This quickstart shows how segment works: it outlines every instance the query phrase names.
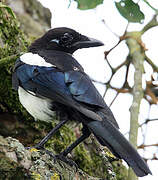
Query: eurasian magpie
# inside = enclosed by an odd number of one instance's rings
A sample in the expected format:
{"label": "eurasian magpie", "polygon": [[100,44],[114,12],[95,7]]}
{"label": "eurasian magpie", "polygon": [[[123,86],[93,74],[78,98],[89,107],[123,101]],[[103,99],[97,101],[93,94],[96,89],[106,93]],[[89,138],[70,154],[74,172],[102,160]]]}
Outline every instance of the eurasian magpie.
{"label": "eurasian magpie", "polygon": [[132,167],[137,176],[144,176],[151,173],[147,165],[130,143],[125,138],[118,129],[118,125],[111,111],[93,84],[89,76],[85,73],[83,68],[72,55],[77,49],[102,46],[102,42],[92,38],[87,37],[71,29],[64,27],[49,30],[48,32],[38,39],[33,42],[28,49],[28,52],[20,56],[15,63],[13,77],[13,88],[18,91],[20,102],[34,118],[43,121],[52,121],[56,111],[59,113],[61,121],[57,125],[36,147],[41,148],[53,134],[64,124],[68,121],[76,121],[83,124],[83,134],[78,139],[58,156],[65,157],[80,143],[87,138],[93,133],[102,146],[107,146],[116,157],[123,159]]}

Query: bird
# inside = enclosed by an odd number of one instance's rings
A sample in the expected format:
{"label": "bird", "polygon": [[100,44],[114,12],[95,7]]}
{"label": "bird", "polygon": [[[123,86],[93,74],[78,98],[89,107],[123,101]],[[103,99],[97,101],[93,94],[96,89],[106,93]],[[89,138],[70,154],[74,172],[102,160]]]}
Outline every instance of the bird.
{"label": "bird", "polygon": [[100,144],[109,148],[109,149],[117,158],[125,160],[135,173],[139,177],[145,176],[149,174],[152,174],[147,164],[136,150],[120,132],[119,127],[112,112],[105,102],[103,98],[97,90],[89,76],[85,73],[83,68],[74,57],[73,54],[78,49],[102,46],[105,45],[100,41],[81,34],[73,29],[65,27],[57,27],[49,30],[42,36],[36,40],[28,47],[28,51],[20,56],[16,61],[13,70],[12,81],[12,85],[15,90],[18,91],[19,101],[24,107],[34,118],[42,121],[51,122],[57,111],[60,116],[60,119],[58,123],[36,146],[38,148],[42,148],[43,146],[65,123],[73,121],[83,124],[82,134],[79,138],[58,155],[56,155],[62,159],[66,159],[68,154],[79,144],[82,142],[92,134],[94,135]]}

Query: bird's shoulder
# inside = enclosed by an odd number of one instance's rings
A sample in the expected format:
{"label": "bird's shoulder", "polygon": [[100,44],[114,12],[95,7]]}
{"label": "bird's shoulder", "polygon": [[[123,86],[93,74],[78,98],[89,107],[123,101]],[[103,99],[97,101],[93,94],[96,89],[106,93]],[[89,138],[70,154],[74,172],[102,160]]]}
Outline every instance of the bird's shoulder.
{"label": "bird's shoulder", "polygon": [[64,52],[51,50],[40,50],[42,51],[38,51],[38,53],[36,53],[28,52],[22,55],[19,59],[24,63],[30,65],[34,65],[44,67],[55,67],[64,72],[72,70],[78,70],[83,72],[84,70],[83,68],[74,57],[70,54]]}
{"label": "bird's shoulder", "polygon": [[55,66],[59,69],[64,72],[72,70],[78,70],[83,72],[84,70],[83,68],[78,62],[71,54],[60,51],[50,50],[52,51],[48,50],[40,50],[42,51],[38,51],[38,55],[43,58],[46,62],[51,64]]}

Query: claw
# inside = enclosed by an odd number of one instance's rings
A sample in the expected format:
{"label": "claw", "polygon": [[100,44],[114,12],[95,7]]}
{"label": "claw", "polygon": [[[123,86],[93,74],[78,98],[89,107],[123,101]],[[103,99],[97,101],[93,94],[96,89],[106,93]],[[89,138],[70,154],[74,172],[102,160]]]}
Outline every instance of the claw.
{"label": "claw", "polygon": [[37,144],[31,147],[25,147],[25,149],[29,150],[33,149],[34,151],[34,149],[39,150],[43,150],[45,148],[39,144]]}
{"label": "claw", "polygon": [[58,155],[54,155],[52,152],[47,150],[43,147],[38,144],[32,147],[26,147],[24,148],[31,151],[31,152],[35,151],[39,151],[42,150],[43,151],[49,155],[54,159],[54,163],[55,162],[58,160],[65,162],[67,164],[72,167],[74,166],[76,170],[77,173],[78,167],[78,166],[72,159],[68,158],[62,154],[62,153]]}
{"label": "claw", "polygon": [[61,154],[57,155],[56,154],[56,158],[59,160],[64,162],[72,167],[74,166],[77,172],[78,168],[78,165],[72,160],[68,158]]}

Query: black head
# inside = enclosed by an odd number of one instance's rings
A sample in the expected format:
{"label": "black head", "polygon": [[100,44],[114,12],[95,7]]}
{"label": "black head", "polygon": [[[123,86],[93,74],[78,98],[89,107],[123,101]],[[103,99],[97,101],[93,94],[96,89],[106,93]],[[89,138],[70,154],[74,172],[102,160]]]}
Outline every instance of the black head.
{"label": "black head", "polygon": [[89,38],[85,36],[80,34],[74,30],[73,30],[69,28],[61,27],[62,28],[57,28],[49,30],[47,33],[40,38],[33,42],[29,48],[29,51],[34,52],[34,53],[39,51],[40,50],[52,50],[63,51],[71,54],[78,49],[85,48],[101,46],[104,44],[102,42],[95,39]]}

